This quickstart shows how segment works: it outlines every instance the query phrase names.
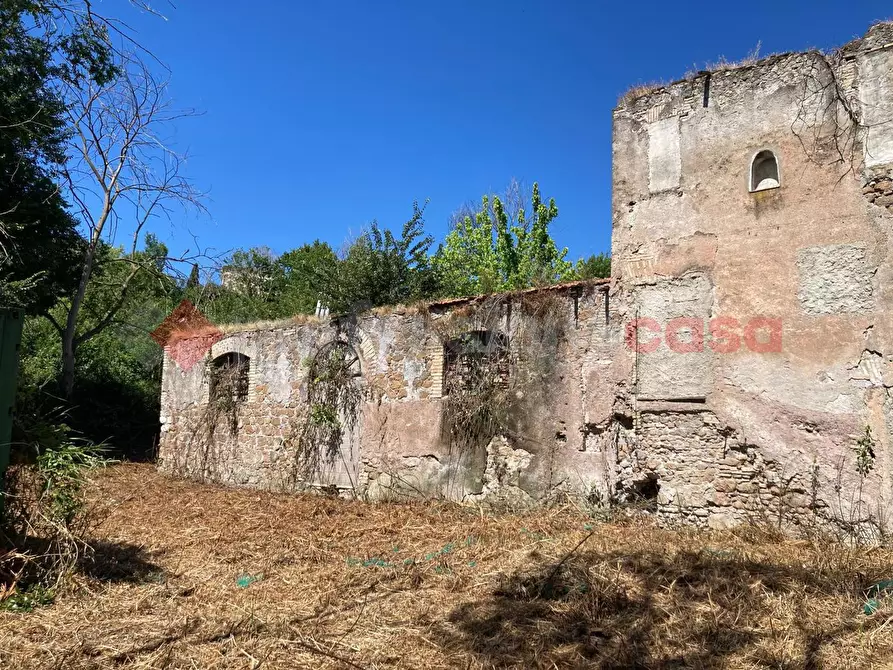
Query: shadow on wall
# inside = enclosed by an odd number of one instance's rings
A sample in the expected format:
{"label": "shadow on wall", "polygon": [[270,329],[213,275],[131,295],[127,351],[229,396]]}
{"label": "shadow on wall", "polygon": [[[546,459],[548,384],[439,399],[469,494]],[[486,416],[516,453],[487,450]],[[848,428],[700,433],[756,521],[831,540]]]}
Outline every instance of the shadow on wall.
{"label": "shadow on wall", "polygon": [[[438,640],[445,647],[470,652],[486,667],[570,667],[637,668],[725,667],[735,661],[762,667],[820,668],[827,659],[828,648],[853,632],[882,625],[886,617],[860,618],[866,576],[850,569],[845,559],[812,568],[749,560],[735,552],[678,552],[666,548],[629,554],[589,552],[577,553],[563,564],[545,563],[533,553],[534,566],[505,578],[488,598],[458,606],[437,632]],[[828,611],[817,611],[816,606],[823,598]]]}

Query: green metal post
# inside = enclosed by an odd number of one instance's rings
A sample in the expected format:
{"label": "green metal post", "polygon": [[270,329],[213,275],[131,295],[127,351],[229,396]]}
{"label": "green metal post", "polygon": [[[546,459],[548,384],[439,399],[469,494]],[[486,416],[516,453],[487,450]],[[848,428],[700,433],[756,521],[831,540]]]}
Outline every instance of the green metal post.
{"label": "green metal post", "polygon": [[[18,368],[19,351],[24,315],[20,310],[13,310],[5,309],[0,311],[0,494],[2,494],[5,473],[9,463],[14,401],[15,397]],[[0,495],[0,509],[3,502],[2,495]]]}

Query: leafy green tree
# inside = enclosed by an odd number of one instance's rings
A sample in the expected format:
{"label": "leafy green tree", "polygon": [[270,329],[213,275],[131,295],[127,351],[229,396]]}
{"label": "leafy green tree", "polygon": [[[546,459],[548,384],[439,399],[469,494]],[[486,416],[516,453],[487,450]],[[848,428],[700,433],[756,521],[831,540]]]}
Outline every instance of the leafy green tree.
{"label": "leafy green tree", "polygon": [[269,247],[255,247],[245,250],[240,249],[233,252],[228,261],[221,269],[221,285],[243,295],[250,300],[259,300],[272,304],[278,301],[278,294],[282,285],[281,276],[282,272],[275,255]]}
{"label": "leafy green tree", "polygon": [[199,287],[184,291],[182,297],[187,298],[213,322],[218,323],[242,323],[279,318],[280,314],[276,304],[263,299],[250,298],[240,291],[210,282]]}
{"label": "leafy green tree", "polygon": [[[116,316],[84,341],[79,353],[71,401],[61,405],[57,391],[61,378],[61,339],[57,330],[48,319],[27,318],[23,335],[18,413],[30,426],[55,425],[63,421],[80,435],[95,443],[106,442],[118,452],[131,457],[143,457],[150,451],[157,433],[162,352],[148,335],[176,304],[179,290],[173,277],[155,272],[158,255],[166,255],[164,246],[149,239],[145,248],[133,257],[119,248],[103,246],[98,255],[97,269],[91,280],[91,288],[82,308],[81,325],[85,334],[93,332],[120,298],[120,283],[134,267],[142,268],[133,279],[126,299],[115,312]],[[60,319],[67,308],[63,301],[49,310],[54,319]],[[28,433],[28,426],[19,426]]]}
{"label": "leafy green tree", "polygon": [[434,239],[424,231],[424,209],[414,202],[412,217],[404,223],[398,238],[390,229],[382,229],[376,221],[372,223],[370,229],[353,242],[337,266],[337,271],[325,284],[324,296],[331,311],[343,312],[384,305],[404,303],[430,296],[433,290],[433,276],[429,261],[429,251]]}
{"label": "leafy green tree", "polygon": [[611,276],[611,259],[610,254],[600,253],[596,255],[590,255],[587,259],[580,258],[577,262],[574,269],[577,278],[581,280],[599,278],[607,278]]}
{"label": "leafy green tree", "polygon": [[[147,336],[176,303],[180,287],[170,275],[169,250],[150,231],[151,222],[170,213],[169,204],[189,200],[195,195],[177,171],[179,158],[160,145],[164,126],[177,116],[165,103],[164,87],[133,54],[141,51],[133,40],[120,50],[123,23],[105,19],[86,0],[0,0],[0,304],[17,303],[46,318],[27,318],[23,342],[18,416],[33,428],[61,426],[62,421],[97,442],[111,437],[119,446],[150,445],[157,429],[161,351]],[[115,243],[115,221],[125,221],[131,236],[126,249]],[[60,405],[59,386],[70,401]]]}
{"label": "leafy green tree", "polygon": [[[72,396],[78,347],[114,323],[144,269],[136,266],[144,262],[160,275],[167,261],[152,251],[158,240],[148,240],[149,250],[138,254],[136,247],[150,221],[169,212],[171,202],[195,202],[196,195],[179,172],[180,158],[161,143],[164,126],[178,116],[166,103],[165,86],[136,55],[133,42],[120,49],[127,24],[102,17],[87,0],[0,0],[0,300],[20,303],[33,312],[43,312],[59,332],[62,342],[62,385],[65,396]],[[92,281],[103,259],[129,268],[129,272],[116,275],[117,297],[113,302],[89,298],[94,288],[106,294],[112,285]],[[116,246],[114,221],[127,219],[136,230],[128,254],[108,255],[107,249]],[[85,305],[106,303],[110,310],[98,320],[91,320]]]}
{"label": "leafy green tree", "polygon": [[546,203],[541,198],[538,184],[534,182],[528,215],[522,205],[512,217],[499,196],[483,196],[481,208],[458,219],[433,259],[433,266],[437,274],[440,290],[444,295],[457,296],[525,288],[537,285],[546,285],[574,278],[573,267],[566,259],[567,248],[559,250],[549,232],[549,226],[559,213],[553,198]]}
{"label": "leafy green tree", "polygon": [[176,303],[184,298],[188,299],[201,310],[213,321],[220,323],[231,323],[273,319],[291,315],[283,297],[285,283],[284,272],[275,255],[267,246],[235,250],[220,269],[220,283],[201,284],[198,266],[194,265],[189,279],[178,295]]}
{"label": "leafy green tree", "polygon": [[179,298],[189,299],[213,321],[220,323],[253,321],[284,318],[303,313],[313,313],[318,300],[326,298],[325,284],[332,281],[337,272],[338,259],[330,245],[317,241],[285,253],[278,257],[267,247],[240,249],[232,253],[220,270],[220,284],[200,283],[197,264],[194,268]]}
{"label": "leafy green tree", "polygon": [[324,289],[338,273],[338,258],[329,244],[317,240],[310,244],[305,244],[298,248],[282,254],[277,260],[282,271],[281,308],[288,314],[311,314],[315,311],[317,300],[325,300]]}
{"label": "leafy green tree", "polygon": [[193,263],[190,273],[185,285],[185,289],[191,289],[199,287],[201,283],[198,263]]}
{"label": "leafy green tree", "polygon": [[38,3],[21,0],[0,0],[0,299],[5,304],[18,304],[33,313],[48,308],[60,293],[70,290],[77,278],[78,256],[82,240],[54,181],[55,170],[64,159],[65,123],[63,102],[51,85],[61,66],[56,62],[59,45],[48,36],[34,31],[33,26],[47,16],[47,10]]}
{"label": "leafy green tree", "polygon": [[163,273],[166,268],[169,251],[168,246],[161,242],[154,233],[147,232],[144,239],[144,243],[143,258],[149,263],[154,266],[154,271],[159,274]]}
{"label": "leafy green tree", "polygon": [[[448,234],[444,243],[440,245],[432,261],[436,272],[441,292],[447,296],[463,296],[496,291],[503,287],[506,283],[500,269],[500,263],[494,241],[494,226],[488,197],[484,196],[481,210],[472,216],[468,215],[457,221],[452,231]],[[501,209],[501,204],[493,204]]]}
{"label": "leafy green tree", "polygon": [[[170,304],[177,291],[177,283],[174,278],[164,272],[164,264],[167,257],[167,247],[148,233],[143,250],[127,253],[120,247],[101,245],[91,282],[91,290],[86,296],[82,307],[81,332],[84,341],[88,340],[108,325],[131,324],[144,321],[141,316],[150,311],[157,302],[163,311]],[[128,291],[122,293],[121,284],[128,281]],[[109,320],[109,314],[115,315]]]}

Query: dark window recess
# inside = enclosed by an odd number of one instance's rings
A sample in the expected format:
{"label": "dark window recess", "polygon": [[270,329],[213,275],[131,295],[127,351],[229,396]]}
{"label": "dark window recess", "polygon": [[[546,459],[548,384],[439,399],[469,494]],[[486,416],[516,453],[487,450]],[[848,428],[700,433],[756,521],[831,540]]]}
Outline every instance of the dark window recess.
{"label": "dark window recess", "polygon": [[777,158],[773,152],[769,150],[763,150],[756,154],[753,160],[751,168],[751,191],[755,192],[779,187],[780,183],[779,170]]}
{"label": "dark window recess", "polygon": [[212,402],[217,401],[245,402],[248,398],[249,384],[249,372],[250,360],[248,356],[235,352],[229,352],[215,358],[211,364],[209,396]]}
{"label": "dark window recess", "polygon": [[648,477],[633,484],[629,493],[631,501],[641,506],[648,511],[657,511],[658,505],[658,497],[660,489],[658,478],[651,473]]}
{"label": "dark window recess", "polygon": [[478,330],[468,332],[447,342],[444,351],[444,390],[447,395],[451,389],[474,393],[489,388],[504,388],[508,386],[510,365],[508,339],[504,334],[486,330]]}

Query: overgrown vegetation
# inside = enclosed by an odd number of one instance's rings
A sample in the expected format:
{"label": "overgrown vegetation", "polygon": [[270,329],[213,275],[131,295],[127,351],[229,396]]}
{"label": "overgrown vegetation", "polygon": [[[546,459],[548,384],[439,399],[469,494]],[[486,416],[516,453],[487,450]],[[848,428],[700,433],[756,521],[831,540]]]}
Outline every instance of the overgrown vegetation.
{"label": "overgrown vegetation", "polygon": [[[184,196],[186,185],[173,170],[175,155],[162,145],[159,126],[166,123],[164,88],[137,57],[143,51],[126,35],[127,25],[96,13],[89,2],[0,1],[0,305],[22,307],[30,316],[25,327],[13,440],[14,466],[9,470],[2,498],[0,576],[0,601],[19,611],[47,601],[90,552],[84,535],[89,521],[84,496],[85,472],[103,461],[101,442],[113,431],[120,437],[140,434],[150,444],[157,430],[157,418],[149,425],[145,412],[157,413],[157,353],[138,329],[155,319],[151,308],[174,280],[165,273],[167,250],[145,228],[164,208],[167,198]],[[136,220],[127,250],[115,242],[118,219]]]}
{"label": "overgrown vegetation", "polygon": [[[162,353],[148,335],[183,298],[190,300],[215,323],[248,322],[285,318],[300,313],[312,313],[320,302],[334,313],[454,295],[440,279],[435,267],[437,255],[429,256],[430,236],[425,235],[419,207],[398,236],[375,226],[339,256],[326,244],[318,241],[276,257],[269,250],[253,249],[234,253],[226,269],[227,285],[223,286],[191,270],[186,280],[165,269],[166,248],[149,235],[145,247],[135,255],[109,251],[119,262],[97,270],[83,309],[85,327],[90,328],[107,314],[109,305],[118,299],[114,287],[119,278],[111,269],[126,267],[134,258],[142,264],[151,260],[153,270],[133,280],[126,299],[118,306],[113,321],[79,346],[72,399],[66,401],[62,371],[62,344],[57,331],[48,318],[37,316],[27,319],[22,346],[22,384],[34,391],[20,395],[20,405],[34,403],[33,409],[51,410],[66,404],[70,424],[90,440],[108,442],[113,449],[130,458],[144,458],[153,454],[157,434]],[[570,276],[586,279],[610,274],[610,258],[601,254],[579,262]],[[49,317],[60,319],[63,313],[50,308]]]}
{"label": "overgrown vegetation", "polygon": [[91,560],[92,549],[88,543],[88,532],[92,521],[87,500],[87,471],[108,463],[99,447],[72,437],[68,428],[63,425],[47,425],[31,459],[13,466],[7,472],[3,483],[2,512],[0,521],[0,608],[15,611],[28,611],[34,607],[51,602],[59,588],[64,586],[75,569]]}
{"label": "overgrown vegetation", "polygon": [[[165,68],[127,32],[126,21],[105,17],[81,0],[60,3],[0,0],[0,303],[24,306],[29,315],[23,339],[19,410],[24,417],[51,417],[63,410],[68,424],[83,438],[104,443],[131,459],[151,457],[157,440],[161,352],[147,335],[185,297],[216,322],[245,322],[310,314],[322,303],[332,314],[453,295],[470,287],[456,279],[463,273],[474,274],[473,260],[450,256],[451,245],[464,234],[456,231],[439,252],[425,226],[424,205],[414,204],[409,219],[394,231],[373,221],[362,234],[338,251],[318,240],[277,255],[265,248],[239,249],[222,259],[206,257],[199,250],[177,257],[158,239],[159,224],[185,206],[202,208],[201,195],[181,171],[180,155],[163,141],[179,123],[180,111],[170,106]],[[581,263],[573,274],[547,231],[558,210],[554,202],[543,203],[535,185],[530,216],[516,211],[509,232],[497,221],[490,229],[489,246],[507,251],[516,266],[511,277],[512,287],[608,272],[603,259]],[[516,184],[504,202],[517,203],[525,196]],[[150,8],[137,0],[131,4],[152,13]]]}
{"label": "overgrown vegetation", "polygon": [[[203,209],[203,196],[183,171],[182,155],[167,142],[188,110],[172,108],[163,56],[149,53],[129,30],[125,17],[104,17],[94,4],[82,1],[0,0],[0,304],[21,306],[28,314],[22,341],[14,441],[20,482],[45,482],[42,504],[64,489],[77,498],[75,480],[53,478],[49,469],[67,458],[70,468],[90,467],[91,444],[103,444],[116,455],[136,459],[152,458],[157,441],[162,353],[148,334],[186,297],[214,322],[243,322],[313,313],[319,305],[333,314],[488,290],[512,289],[610,273],[608,259],[598,255],[572,266],[551,237],[550,227],[559,212],[554,201],[541,196],[537,183],[529,195],[514,183],[507,196],[488,196],[481,210],[457,217],[454,228],[439,249],[426,229],[424,205],[414,204],[407,222],[393,230],[374,222],[340,251],[319,240],[277,255],[265,248],[238,249],[224,258],[210,258],[199,250],[176,256],[158,236],[183,208]],[[351,429],[359,392],[337,350],[316,361],[308,413],[298,445],[301,476],[309,480],[329,466],[336,446]],[[241,400],[232,392],[215,394],[207,422],[237,430]],[[67,520],[29,524],[57,544],[66,536],[77,548],[76,514]],[[139,0],[129,3],[152,15],[157,12]],[[459,253],[470,245],[483,255]],[[10,529],[10,542],[23,540]]]}
{"label": "overgrown vegetation", "polygon": [[856,443],[856,470],[860,476],[864,478],[870,473],[874,466],[876,456],[874,448],[876,443],[872,436],[870,426],[866,426],[864,435],[859,438]]}
{"label": "overgrown vegetation", "polygon": [[866,425],[863,433],[853,443],[853,466],[857,478],[855,482],[844,477],[847,471],[851,471],[847,459],[843,459],[836,465],[836,480],[834,484],[834,496],[830,501],[812,505],[816,523],[820,524],[824,532],[833,533],[838,541],[850,544],[888,544],[892,529],[891,519],[882,502],[878,501],[873,505],[865,501],[866,487],[870,476],[876,465],[876,452],[877,444],[870,427]]}
{"label": "overgrown vegetation", "polygon": [[610,257],[605,254],[592,255],[573,264],[566,260],[568,250],[558,248],[548,228],[559,214],[554,198],[545,203],[535,182],[529,195],[514,181],[505,195],[484,195],[480,209],[465,206],[452,218],[451,231],[432,254],[434,238],[425,231],[424,207],[414,203],[411,217],[399,228],[399,235],[373,221],[368,229],[338,253],[327,244],[318,240],[277,256],[267,247],[236,251],[227,261],[223,271],[226,287],[208,284],[191,288],[186,295],[215,321],[252,321],[286,318],[297,313],[313,314],[318,303],[328,306],[333,314],[353,312],[375,307],[528,288],[570,280],[610,277]]}
{"label": "overgrown vegetation", "polygon": [[215,433],[222,417],[231,436],[236,436],[238,431],[240,406],[247,400],[249,392],[248,366],[249,362],[241,354],[227,354],[223,358],[208,361],[206,373],[209,389],[208,405],[204,425],[209,441],[213,442]]}
{"label": "overgrown vegetation", "polygon": [[498,196],[483,196],[480,209],[459,213],[451,231],[432,261],[443,293],[449,295],[471,295],[524,288],[537,285],[546,285],[575,278],[573,266],[565,260],[568,250],[558,248],[549,232],[549,226],[559,214],[554,198],[545,203],[540,193],[538,184],[534,182],[528,208],[525,195],[517,184],[513,184],[506,196],[506,203]]}
{"label": "overgrown vegetation", "polygon": [[443,425],[444,436],[451,450],[460,457],[466,453],[486,447],[492,438],[506,428],[513,403],[510,388],[512,365],[510,343],[498,330],[482,329],[462,333],[447,342],[447,359],[445,363]]}
{"label": "overgrown vegetation", "polygon": [[[744,57],[738,60],[729,60],[723,54],[715,60],[693,65],[682,77],[682,81],[690,81],[705,73],[715,73],[753,66],[761,60],[770,57],[771,54],[760,55],[762,44],[758,41],[754,48]],[[660,89],[668,87],[675,82],[667,81],[654,81],[634,85],[627,90],[619,97],[618,104],[624,105],[630,104],[638,98],[649,94]]]}
{"label": "overgrown vegetation", "polygon": [[341,470],[351,489],[356,487],[351,459],[351,448],[355,449],[359,446],[351,444],[352,434],[357,422],[362,393],[358,380],[360,373],[358,355],[349,343],[338,340],[322,346],[309,361],[306,404],[303,412],[294,423],[292,433],[284,442],[292,460],[289,486],[335,486],[336,470]]}
{"label": "overgrown vegetation", "polygon": [[[557,373],[558,351],[565,339],[567,301],[561,296],[543,292],[524,294],[502,294],[487,296],[445,313],[434,309],[426,312],[426,320],[445,347],[442,426],[443,436],[457,465],[474,465],[483,472],[487,461],[487,446],[496,435],[504,435],[546,454],[545,460],[549,465],[555,448],[554,431],[545,440],[542,427],[527,424],[541,402],[543,389],[548,387],[548,378]],[[461,472],[461,468],[451,467],[451,476]]]}

